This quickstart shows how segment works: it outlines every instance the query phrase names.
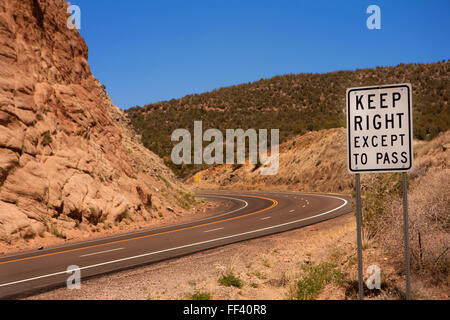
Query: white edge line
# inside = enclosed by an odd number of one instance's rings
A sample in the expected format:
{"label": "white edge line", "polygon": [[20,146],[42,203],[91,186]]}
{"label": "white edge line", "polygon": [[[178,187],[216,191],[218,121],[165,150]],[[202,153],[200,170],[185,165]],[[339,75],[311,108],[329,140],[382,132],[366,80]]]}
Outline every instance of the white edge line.
{"label": "white edge line", "polygon": [[224,227],[219,227],[221,228],[217,228],[204,231],[206,233],[210,232],[224,229]]}
{"label": "white edge line", "polygon": [[[203,241],[181,246],[157,251],[134,256],[119,259],[96,264],[82,267],[77,270],[84,270],[111,264],[149,256],[170,251],[173,251],[194,246],[237,237],[244,235],[255,233],[272,229],[304,221],[313,219],[330,213],[338,210],[348,204],[348,200],[342,198],[331,196],[325,196],[331,198],[335,198],[344,201],[342,205],[338,207],[317,215],[273,226],[263,228],[238,234],[226,236],[214,239]],[[74,271],[74,270],[69,271],[63,271],[54,273],[21,280],[3,284],[0,284],[0,287],[3,287],[16,284],[40,279],[54,276],[64,274],[68,274]]]}
{"label": "white edge line", "polygon": [[110,252],[121,250],[125,249],[122,247],[118,248],[97,252],[81,255],[80,256],[80,257],[84,257],[100,254]]}

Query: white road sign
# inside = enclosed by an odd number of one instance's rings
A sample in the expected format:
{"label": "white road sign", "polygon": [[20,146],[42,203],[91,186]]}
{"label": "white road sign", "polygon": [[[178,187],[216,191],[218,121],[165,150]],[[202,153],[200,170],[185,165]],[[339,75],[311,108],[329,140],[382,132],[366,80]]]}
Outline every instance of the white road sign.
{"label": "white road sign", "polygon": [[407,171],[411,169],[413,160],[412,143],[412,92],[410,84],[388,85],[347,89],[347,132],[348,154],[348,170],[352,173]]}

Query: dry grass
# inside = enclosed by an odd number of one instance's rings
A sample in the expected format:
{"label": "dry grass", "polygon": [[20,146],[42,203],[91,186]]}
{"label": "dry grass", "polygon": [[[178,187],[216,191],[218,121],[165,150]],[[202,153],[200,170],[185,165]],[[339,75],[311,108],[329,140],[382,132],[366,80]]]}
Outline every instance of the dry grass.
{"label": "dry grass", "polygon": [[[430,281],[434,284],[442,284],[448,287],[448,278],[450,262],[449,246],[450,242],[449,228],[450,224],[450,169],[445,169],[441,171],[435,171],[422,178],[420,182],[409,194],[409,226],[411,258],[411,264],[414,272],[423,276],[428,276]],[[403,252],[403,238],[402,201],[394,198],[385,210],[385,218],[380,221],[382,229],[379,238],[380,242],[387,252],[394,253]],[[402,263],[402,255],[394,255],[398,264]]]}
{"label": "dry grass", "polygon": [[[449,285],[450,254],[449,250],[450,240],[450,169],[448,165],[450,158],[450,152],[447,146],[450,139],[450,130],[428,143],[415,144],[416,159],[413,170],[409,176],[408,203],[410,248],[412,272],[433,286],[441,286],[447,290]],[[395,175],[383,175],[382,183],[380,183],[380,177],[374,176],[366,182],[366,187],[370,192],[365,194],[377,195],[370,205],[370,210],[366,210],[365,214],[374,216],[365,227],[367,233],[374,235],[384,251],[391,256],[393,263],[397,265],[397,270],[403,270],[403,255],[398,253],[403,251],[404,242],[403,237],[403,206],[400,179],[400,174]]]}

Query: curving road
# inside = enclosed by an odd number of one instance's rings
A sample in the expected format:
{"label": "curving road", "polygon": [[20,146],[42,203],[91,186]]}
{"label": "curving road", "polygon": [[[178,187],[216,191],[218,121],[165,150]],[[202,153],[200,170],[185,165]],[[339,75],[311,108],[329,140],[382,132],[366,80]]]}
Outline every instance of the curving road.
{"label": "curving road", "polygon": [[196,195],[212,199],[227,199],[233,201],[233,206],[227,212],[192,222],[172,226],[137,232],[95,240],[70,244],[58,247],[6,256],[0,256],[0,299],[11,298],[45,288],[64,285],[70,275],[66,271],[69,266],[74,265],[80,269],[82,279],[106,273],[155,262],[236,242],[305,226],[336,217],[351,211],[351,199],[347,197],[326,195],[276,192],[201,191]]}

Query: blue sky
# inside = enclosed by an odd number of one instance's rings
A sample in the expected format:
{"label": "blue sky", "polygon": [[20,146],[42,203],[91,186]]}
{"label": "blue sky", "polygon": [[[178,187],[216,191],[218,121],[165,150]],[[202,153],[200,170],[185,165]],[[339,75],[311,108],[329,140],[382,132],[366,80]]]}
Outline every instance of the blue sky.
{"label": "blue sky", "polygon": [[[72,0],[72,4],[78,5],[81,9],[81,33],[89,47],[89,62],[93,73],[106,87],[115,104],[124,109],[135,106],[184,96],[188,94],[209,91],[215,88],[248,82],[283,74],[308,72],[321,73],[330,71],[394,65],[412,62],[434,62],[450,58],[450,0],[413,1],[315,0],[294,1],[206,0],[130,0],[126,1],[104,0]],[[367,15],[366,10],[371,3],[381,7],[381,30],[369,30],[366,26]]]}

